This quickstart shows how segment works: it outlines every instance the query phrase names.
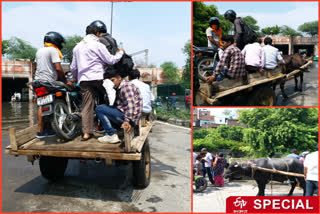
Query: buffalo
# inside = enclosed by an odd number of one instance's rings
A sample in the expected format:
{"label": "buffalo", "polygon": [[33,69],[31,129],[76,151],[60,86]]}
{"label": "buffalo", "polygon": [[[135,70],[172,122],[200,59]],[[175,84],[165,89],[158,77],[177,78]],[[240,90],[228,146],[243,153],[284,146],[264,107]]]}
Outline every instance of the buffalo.
{"label": "buffalo", "polygon": [[303,189],[303,195],[305,195],[305,181],[303,177],[298,177],[290,176],[262,171],[258,169],[254,169],[254,166],[270,169],[275,169],[281,171],[296,173],[300,174],[304,174],[304,167],[302,162],[295,158],[287,157],[288,158],[277,159],[265,158],[261,158],[246,162],[242,163],[238,162],[232,162],[227,169],[224,176],[225,178],[229,178],[230,182],[234,178],[239,178],[239,176],[245,176],[252,177],[256,182],[258,186],[259,190],[257,196],[265,196],[265,189],[266,185],[270,180],[275,181],[281,182],[285,181],[289,179],[291,182],[291,188],[288,196],[291,196],[297,184],[297,180],[299,179],[300,185]]}
{"label": "buffalo", "polygon": [[[295,70],[300,70],[302,71],[294,75],[295,83],[295,91],[299,91],[302,92],[303,76],[305,69],[300,69],[301,66],[305,63],[305,59],[298,54],[294,54],[292,55],[283,55],[284,62],[285,63],[280,65],[281,67],[282,73],[287,74]],[[284,98],[288,98],[284,90],[285,81],[287,80],[283,79],[280,83],[280,87],[282,94],[282,95]],[[298,87],[298,78],[300,75],[300,83]],[[275,90],[275,85],[274,88]]]}

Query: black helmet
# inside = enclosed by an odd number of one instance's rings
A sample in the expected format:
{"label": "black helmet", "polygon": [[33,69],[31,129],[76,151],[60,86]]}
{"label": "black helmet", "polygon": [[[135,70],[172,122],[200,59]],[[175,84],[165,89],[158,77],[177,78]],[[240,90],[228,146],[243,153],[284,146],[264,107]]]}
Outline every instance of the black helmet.
{"label": "black helmet", "polygon": [[46,34],[44,38],[44,42],[51,43],[55,45],[61,50],[63,48],[62,43],[65,43],[65,39],[64,38],[60,33],[51,31]]}
{"label": "black helmet", "polygon": [[218,24],[218,28],[220,26],[220,22],[219,18],[215,17],[211,17],[209,20],[209,25],[211,26],[216,24],[217,26]]}
{"label": "black helmet", "polygon": [[99,20],[95,20],[97,21],[93,21],[89,26],[96,26],[98,29],[100,34],[101,33],[107,33],[107,28],[105,24],[101,21]]}
{"label": "black helmet", "polygon": [[236,15],[235,11],[231,10],[227,10],[224,15],[225,19],[226,19],[232,22],[235,20],[236,16]]}

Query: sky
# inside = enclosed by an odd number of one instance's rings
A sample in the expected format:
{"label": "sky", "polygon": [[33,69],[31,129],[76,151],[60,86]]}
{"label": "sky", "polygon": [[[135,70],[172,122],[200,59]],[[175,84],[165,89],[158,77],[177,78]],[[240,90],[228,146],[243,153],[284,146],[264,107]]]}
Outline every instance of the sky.
{"label": "sky", "polygon": [[257,20],[257,25],[261,28],[269,27],[277,25],[279,26],[286,25],[296,30],[297,30],[298,26],[306,22],[318,20],[318,2],[264,2],[220,2],[205,2],[207,6],[212,4],[216,6],[220,14],[222,14],[229,9],[233,9],[239,17],[251,16]]}
{"label": "sky", "polygon": [[[191,2],[114,2],[113,7],[113,21],[112,36],[116,39],[118,44],[122,41],[124,50],[129,54],[149,48],[149,62],[159,67],[164,61],[172,61],[181,69],[185,64],[186,56],[182,53],[182,49],[187,41],[191,39]],[[43,37],[49,31],[57,31],[66,37],[76,35],[84,36],[86,27],[94,20],[102,20],[107,26],[110,33],[111,2],[2,2],[2,39],[8,39],[14,36],[22,39],[28,42],[36,48],[40,48],[43,44]],[[142,60],[144,55],[137,56]]]}

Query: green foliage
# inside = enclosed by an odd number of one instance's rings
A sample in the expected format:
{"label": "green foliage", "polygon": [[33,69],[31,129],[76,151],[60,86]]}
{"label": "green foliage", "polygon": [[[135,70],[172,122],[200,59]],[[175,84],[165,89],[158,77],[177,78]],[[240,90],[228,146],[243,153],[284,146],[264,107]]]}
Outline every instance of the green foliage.
{"label": "green foliage", "polygon": [[62,51],[61,51],[63,55],[65,60],[70,63],[72,62],[73,53],[73,49],[83,38],[83,37],[76,35],[72,36],[70,36],[66,38],[66,42],[63,46],[63,47]]}
{"label": "green foliage", "polygon": [[292,37],[297,36],[301,36],[301,33],[298,32],[292,28],[288,27],[290,26],[284,25],[283,27],[282,25],[280,31],[281,35],[286,36],[294,36]]}
{"label": "green foliage", "polygon": [[272,153],[289,153],[294,148],[300,151],[313,150],[316,148],[318,140],[318,110],[310,108],[281,108],[277,109],[273,108],[261,108],[249,110],[247,109],[241,111],[239,120],[250,127],[244,131],[243,140],[255,151],[255,155],[264,157]]}
{"label": "green foliage", "polygon": [[243,17],[243,20],[247,23],[249,27],[255,31],[257,31],[261,28],[257,25],[256,26],[257,22],[254,18],[250,16],[245,16],[247,17]]}
{"label": "green foliage", "polygon": [[211,129],[202,129],[198,130],[194,130],[193,133],[193,137],[194,141],[196,139],[201,139],[206,137],[211,131]]}
{"label": "green foliage", "polygon": [[179,81],[178,69],[176,65],[172,62],[165,62],[160,66],[163,70],[162,74],[166,77],[168,83],[174,83]]}
{"label": "green foliage", "polygon": [[269,27],[261,29],[261,32],[266,35],[278,35],[280,32],[281,27],[280,29],[280,27],[276,25],[277,26]]}
{"label": "green foliage", "polygon": [[186,60],[186,66],[185,64],[184,69],[181,80],[181,83],[184,88],[186,88],[190,89],[191,87],[191,42],[189,39],[182,50],[183,52],[187,57]]}
{"label": "green foliage", "polygon": [[2,50],[2,54],[7,54],[10,58],[15,59],[29,59],[34,62],[37,49],[32,46],[27,42],[21,39],[16,37],[13,37],[9,40],[3,40],[2,43],[3,45]]}
{"label": "green foliage", "polygon": [[178,110],[167,111],[167,110],[163,108],[158,108],[157,106],[156,110],[157,114],[157,117],[160,117],[166,121],[170,119],[171,118],[186,120],[191,120],[191,115],[189,111],[183,110],[182,109]]}
{"label": "green foliage", "polygon": [[209,19],[212,17],[218,17],[220,20],[220,28],[221,26],[223,32],[221,33],[226,36],[233,25],[233,24],[228,21],[224,19],[223,15],[220,15],[216,6],[212,5],[208,6],[206,5],[202,2],[193,2],[193,44],[196,46],[202,47],[206,47],[208,43],[207,41],[207,37],[205,33],[206,30],[209,26]]}
{"label": "green foliage", "polygon": [[310,22],[307,22],[299,26],[298,29],[299,31],[304,32],[312,36],[317,35],[318,35],[318,21],[314,21]]}

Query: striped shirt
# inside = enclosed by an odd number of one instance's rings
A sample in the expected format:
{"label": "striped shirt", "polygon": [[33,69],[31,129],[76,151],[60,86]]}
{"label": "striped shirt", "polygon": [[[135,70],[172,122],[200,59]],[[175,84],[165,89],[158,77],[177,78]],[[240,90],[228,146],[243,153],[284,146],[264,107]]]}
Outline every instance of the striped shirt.
{"label": "striped shirt", "polygon": [[235,47],[234,45],[230,45],[223,53],[223,54],[215,70],[214,75],[216,76],[220,74],[225,68],[224,69],[225,65],[228,69],[227,70],[227,75],[231,78],[237,78],[245,75],[246,72],[245,67],[245,59],[241,52],[239,48]]}
{"label": "striped shirt", "polygon": [[124,115],[124,122],[128,122],[128,124],[131,120],[133,123],[137,125],[139,124],[139,120],[141,116],[143,105],[142,97],[140,92],[138,88],[133,84],[129,82],[124,80],[125,81],[122,81],[117,89],[117,96],[116,101],[117,109],[119,109]]}

